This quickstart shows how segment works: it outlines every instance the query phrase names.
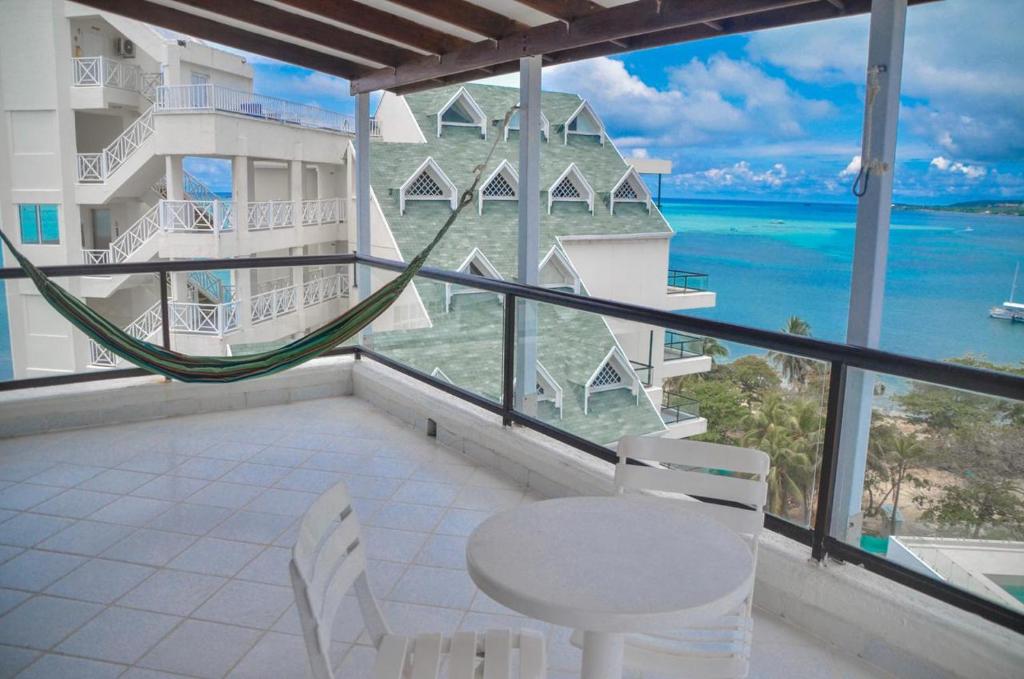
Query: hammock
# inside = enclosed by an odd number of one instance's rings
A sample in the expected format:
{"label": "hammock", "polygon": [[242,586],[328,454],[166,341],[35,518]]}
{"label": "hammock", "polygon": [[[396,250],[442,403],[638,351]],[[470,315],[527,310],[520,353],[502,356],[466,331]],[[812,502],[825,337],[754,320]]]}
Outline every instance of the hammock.
{"label": "hammock", "polygon": [[[434,248],[443,238],[464,207],[472,202],[478,184],[494,152],[500,135],[496,136],[484,163],[474,168],[474,182],[461,196],[456,208],[427,246],[415,256],[399,275],[340,316],[308,334],[275,350],[240,356],[189,356],[131,336],[51,280],[18,251],[1,229],[0,237],[46,301],[67,320],[102,347],[145,370],[184,382],[211,383],[225,383],[269,375],[291,368],[321,355],[354,336],[378,317],[395,302],[423,266]],[[508,124],[513,108],[505,114],[504,124]]]}

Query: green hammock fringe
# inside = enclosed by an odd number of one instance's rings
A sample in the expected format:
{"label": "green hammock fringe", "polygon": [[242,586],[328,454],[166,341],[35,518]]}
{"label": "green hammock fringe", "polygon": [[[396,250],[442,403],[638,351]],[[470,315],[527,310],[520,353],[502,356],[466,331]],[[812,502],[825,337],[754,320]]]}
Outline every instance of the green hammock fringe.
{"label": "green hammock fringe", "polygon": [[[191,356],[166,349],[159,345],[132,337],[46,276],[14,247],[7,235],[0,231],[0,237],[46,301],[67,320],[102,347],[145,370],[183,382],[206,383],[225,383],[269,375],[286,370],[319,356],[351,338],[370,324],[395,302],[424,265],[434,248],[444,237],[463,209],[472,202],[478,185],[501,137],[497,134],[485,160],[474,169],[474,182],[463,192],[455,209],[432,240],[396,277],[340,316],[308,334],[275,350],[239,356]],[[505,114],[504,125],[508,124],[516,106]]]}

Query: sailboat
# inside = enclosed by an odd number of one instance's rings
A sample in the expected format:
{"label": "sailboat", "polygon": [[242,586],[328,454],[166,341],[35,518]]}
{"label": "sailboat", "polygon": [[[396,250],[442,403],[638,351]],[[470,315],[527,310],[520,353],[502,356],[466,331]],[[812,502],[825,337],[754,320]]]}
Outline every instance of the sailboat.
{"label": "sailboat", "polygon": [[1016,293],[1020,268],[1019,261],[1016,266],[1009,301],[1004,302],[1001,306],[990,309],[990,316],[993,318],[1007,320],[1024,323],[1024,303],[1019,303],[1014,301]]}

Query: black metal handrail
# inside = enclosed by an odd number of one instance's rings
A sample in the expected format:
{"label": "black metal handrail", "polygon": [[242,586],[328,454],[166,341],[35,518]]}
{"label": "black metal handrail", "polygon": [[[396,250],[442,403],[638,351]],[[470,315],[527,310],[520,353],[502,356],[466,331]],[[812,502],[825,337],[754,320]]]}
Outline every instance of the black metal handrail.
{"label": "black metal handrail", "polygon": [[678,289],[690,291],[705,291],[709,289],[709,275],[704,273],[673,269],[668,269],[667,281],[668,287]]}
{"label": "black metal handrail", "polygon": [[[822,455],[818,480],[818,506],[811,529],[768,514],[765,526],[810,546],[813,559],[821,560],[829,556],[854,563],[1024,634],[1024,615],[996,603],[921,574],[837,540],[829,534],[843,412],[843,399],[848,370],[855,368],[1024,402],[1024,377],[961,365],[905,356],[899,354],[676,314],[641,306],[433,268],[423,268],[420,277],[504,294],[503,397],[499,404],[421,372],[364,347],[345,347],[331,353],[350,353],[371,358],[500,416],[505,424],[518,423],[609,462],[616,462],[614,451],[515,409],[512,386],[515,360],[516,308],[520,299],[544,303],[662,328],[666,330],[712,337],[829,363],[829,384]],[[274,257],[42,267],[50,276],[77,276],[175,272],[220,269],[247,269],[339,264],[358,264],[395,271],[403,270],[407,263],[360,255],[334,255]],[[51,377],[20,379],[0,383],[0,391],[149,374],[139,369],[131,368]],[[3,267],[0,271],[0,280],[26,278],[23,270]],[[167,307],[162,305],[164,344],[169,345]],[[669,398],[670,406],[685,412],[688,407]],[[166,276],[160,275],[162,286],[166,287]]]}
{"label": "black metal handrail", "polygon": [[660,410],[663,421],[667,426],[683,421],[690,420],[700,417],[699,401],[691,396],[681,392],[663,391]]}
{"label": "black metal handrail", "polygon": [[705,338],[690,335],[669,330],[665,332],[664,349],[664,360],[668,361],[701,356],[704,354],[704,348]]}
{"label": "black metal handrail", "polygon": [[646,387],[651,387],[653,383],[653,365],[630,359],[630,363],[633,370],[636,374],[642,384]]}

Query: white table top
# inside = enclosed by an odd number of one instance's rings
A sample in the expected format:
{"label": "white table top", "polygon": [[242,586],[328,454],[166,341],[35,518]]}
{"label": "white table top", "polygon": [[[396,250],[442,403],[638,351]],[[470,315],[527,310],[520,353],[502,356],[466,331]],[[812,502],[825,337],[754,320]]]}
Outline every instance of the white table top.
{"label": "white table top", "polygon": [[753,556],[743,539],[715,520],[687,509],[685,501],[637,496],[563,498],[538,502],[494,515],[477,527],[467,545],[468,572],[479,588],[492,599],[527,616],[576,629],[612,632],[654,632],[728,612],[741,602],[753,576]]}

